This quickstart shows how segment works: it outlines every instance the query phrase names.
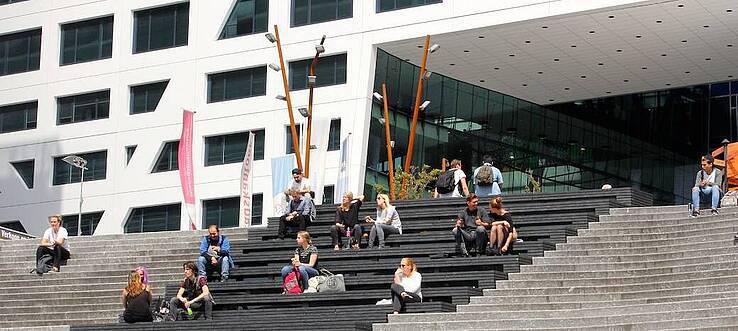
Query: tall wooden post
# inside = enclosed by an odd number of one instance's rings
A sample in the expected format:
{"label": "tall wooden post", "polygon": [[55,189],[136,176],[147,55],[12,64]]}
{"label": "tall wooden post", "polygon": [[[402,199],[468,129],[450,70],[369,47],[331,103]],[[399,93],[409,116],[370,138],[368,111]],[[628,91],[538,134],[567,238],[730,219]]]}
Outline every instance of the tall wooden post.
{"label": "tall wooden post", "polygon": [[293,148],[296,156],[297,166],[299,169],[303,169],[298,136],[295,124],[288,82],[286,73],[287,69],[284,64],[284,62],[278,26],[275,23],[274,28],[277,47],[280,64],[282,78],[290,123],[290,127],[292,136]]}
{"label": "tall wooden post", "polygon": [[[309,89],[308,109],[307,126],[307,131],[305,153],[305,172],[304,170],[305,177],[309,178],[310,174],[311,133],[312,129],[312,111],[313,107],[314,85],[316,84],[310,84],[308,81]],[[319,58],[320,52],[316,50],[316,53],[311,63],[309,70],[309,76],[315,76],[315,67]],[[324,34],[319,44],[322,46],[324,43],[326,37]]]}
{"label": "tall wooden post", "polygon": [[[412,162],[413,151],[415,139],[417,123],[419,113],[419,109],[423,92],[423,81],[425,73],[430,43],[430,35],[426,35],[424,47],[424,51],[417,86],[415,101],[413,109],[413,116],[409,136],[408,148],[403,170],[407,174],[410,170],[410,166]],[[401,198],[407,198],[407,181],[405,175],[403,178],[401,192]]]}
{"label": "tall wooden post", "polygon": [[384,82],[382,85],[383,107],[383,111],[385,131],[387,154],[389,171],[388,175],[389,181],[388,179],[390,194],[390,199],[395,201],[395,194],[394,171],[394,160],[392,152],[391,139],[390,125],[390,121],[388,109],[388,101],[386,89],[386,85]]}

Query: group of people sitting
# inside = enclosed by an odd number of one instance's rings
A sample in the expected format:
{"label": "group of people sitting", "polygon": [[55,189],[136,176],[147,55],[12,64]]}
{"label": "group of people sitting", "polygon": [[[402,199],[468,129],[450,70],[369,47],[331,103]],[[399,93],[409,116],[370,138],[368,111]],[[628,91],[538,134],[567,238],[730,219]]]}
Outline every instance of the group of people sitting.
{"label": "group of people sitting", "polygon": [[487,254],[490,255],[501,255],[508,254],[512,251],[512,247],[518,236],[516,228],[514,227],[511,214],[502,206],[502,197],[497,197],[490,200],[490,208],[489,212],[485,211],[484,207],[478,206],[479,202],[479,198],[476,194],[472,193],[466,198],[467,207],[460,211],[456,219],[456,223],[452,230],[456,244],[456,254],[462,256],[469,256],[468,250],[471,245],[476,249],[477,255]]}

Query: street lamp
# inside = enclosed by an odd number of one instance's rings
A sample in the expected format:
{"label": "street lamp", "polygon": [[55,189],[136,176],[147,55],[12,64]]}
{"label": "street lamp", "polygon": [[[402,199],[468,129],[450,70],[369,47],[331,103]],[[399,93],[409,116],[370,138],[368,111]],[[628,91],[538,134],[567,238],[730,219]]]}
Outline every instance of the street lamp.
{"label": "street lamp", "polygon": [[78,222],[77,237],[81,236],[81,228],[82,208],[83,198],[82,193],[84,177],[84,171],[87,170],[86,166],[88,161],[83,158],[75,155],[70,155],[63,158],[62,161],[74,167],[81,169],[80,191],[79,204]]}

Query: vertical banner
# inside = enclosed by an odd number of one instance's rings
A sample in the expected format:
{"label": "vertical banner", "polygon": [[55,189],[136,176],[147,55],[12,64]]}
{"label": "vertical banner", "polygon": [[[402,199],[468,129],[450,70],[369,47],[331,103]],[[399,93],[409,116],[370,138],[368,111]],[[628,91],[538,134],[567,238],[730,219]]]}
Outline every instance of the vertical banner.
{"label": "vertical banner", "polygon": [[250,227],[251,223],[252,207],[251,180],[251,171],[253,167],[255,133],[249,132],[248,141],[242,166],[240,192],[240,204],[241,214],[239,227]]}
{"label": "vertical banner", "polygon": [[342,141],[341,146],[341,154],[339,166],[338,176],[334,191],[334,201],[341,201],[342,197],[345,192],[349,191],[349,182],[348,173],[350,149],[350,143],[351,133],[349,133],[347,137]]}
{"label": "vertical banner", "polygon": [[190,221],[190,226],[191,230],[197,230],[196,219],[194,181],[194,174],[192,152],[193,120],[193,112],[183,109],[183,122],[181,135],[178,150],[178,158],[179,172],[185,207],[187,213]]}

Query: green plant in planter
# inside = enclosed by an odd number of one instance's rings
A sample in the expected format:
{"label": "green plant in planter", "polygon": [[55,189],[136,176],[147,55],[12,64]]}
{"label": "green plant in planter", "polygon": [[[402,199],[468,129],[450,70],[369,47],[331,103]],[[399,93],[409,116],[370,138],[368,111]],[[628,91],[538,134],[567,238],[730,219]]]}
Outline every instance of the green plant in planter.
{"label": "green plant in planter", "polygon": [[[441,172],[441,169],[434,169],[427,165],[424,165],[420,168],[413,166],[410,168],[410,172],[407,173],[400,170],[395,172],[394,182],[395,186],[395,196],[397,200],[401,199],[402,182],[404,177],[407,182],[407,196],[404,198],[410,200],[428,198],[432,197],[433,190],[434,190],[436,181]],[[388,189],[383,184],[374,184],[373,187],[377,194],[388,193]]]}

